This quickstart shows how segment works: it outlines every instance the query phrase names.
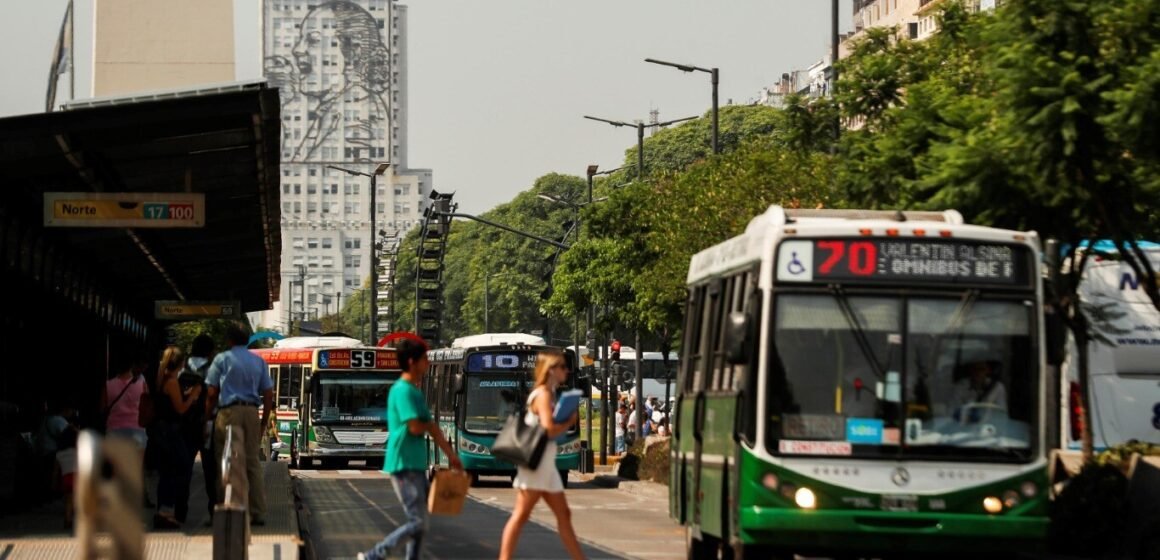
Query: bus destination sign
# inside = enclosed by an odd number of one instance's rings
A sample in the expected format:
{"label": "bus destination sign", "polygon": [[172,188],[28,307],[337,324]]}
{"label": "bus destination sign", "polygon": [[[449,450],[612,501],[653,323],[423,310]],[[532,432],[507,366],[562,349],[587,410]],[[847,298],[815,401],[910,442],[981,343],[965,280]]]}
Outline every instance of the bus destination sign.
{"label": "bus destination sign", "polygon": [[781,243],[777,258],[777,280],[783,282],[822,282],[833,281],[967,283],[1017,286],[1029,284],[1029,250],[1023,245],[940,239],[854,238],[850,239],[827,239],[793,240]]}
{"label": "bus destination sign", "polygon": [[317,360],[317,369],[392,369],[396,370],[400,368],[396,351],[388,349],[358,348],[347,349],[319,350]]}
{"label": "bus destination sign", "polygon": [[533,371],[535,367],[536,353],[532,352],[477,352],[469,355],[467,359],[467,371],[474,373],[490,372]]}

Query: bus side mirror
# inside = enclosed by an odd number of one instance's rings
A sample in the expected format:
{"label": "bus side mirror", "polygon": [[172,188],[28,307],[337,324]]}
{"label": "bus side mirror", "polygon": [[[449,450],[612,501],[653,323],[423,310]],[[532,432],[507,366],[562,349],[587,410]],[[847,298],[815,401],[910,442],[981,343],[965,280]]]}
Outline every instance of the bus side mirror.
{"label": "bus side mirror", "polygon": [[749,318],[744,312],[732,312],[727,316],[726,333],[726,361],[732,365],[740,365],[748,362],[750,341],[749,342],[750,323]]}
{"label": "bus side mirror", "polygon": [[464,382],[465,384],[464,376],[462,373],[454,375],[453,388],[453,393],[462,393],[464,390]]}
{"label": "bus side mirror", "polygon": [[1050,365],[1059,367],[1063,362],[1065,358],[1065,348],[1067,333],[1067,329],[1062,318],[1057,310],[1049,306],[1045,306],[1044,320],[1046,351],[1046,361]]}

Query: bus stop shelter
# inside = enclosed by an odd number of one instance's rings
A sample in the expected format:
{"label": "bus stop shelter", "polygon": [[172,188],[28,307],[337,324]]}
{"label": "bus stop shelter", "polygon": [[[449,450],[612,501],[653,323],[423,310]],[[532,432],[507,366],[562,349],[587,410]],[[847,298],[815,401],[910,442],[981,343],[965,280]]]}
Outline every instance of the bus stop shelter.
{"label": "bus stop shelter", "polygon": [[[64,402],[78,409],[83,420],[96,420],[110,356],[117,352],[156,352],[164,342],[164,323],[157,318],[157,302],[229,302],[233,313],[268,309],[279,296],[280,223],[279,170],[281,132],[278,93],[260,81],[206,89],[129,97],[85,100],[58,112],[0,118],[0,276],[7,301],[0,308],[0,428],[5,431],[0,455],[6,454],[14,433],[31,431],[46,402]],[[117,221],[152,213],[157,222]],[[195,225],[178,219],[194,213],[201,217]],[[16,480],[0,471],[0,481]]]}

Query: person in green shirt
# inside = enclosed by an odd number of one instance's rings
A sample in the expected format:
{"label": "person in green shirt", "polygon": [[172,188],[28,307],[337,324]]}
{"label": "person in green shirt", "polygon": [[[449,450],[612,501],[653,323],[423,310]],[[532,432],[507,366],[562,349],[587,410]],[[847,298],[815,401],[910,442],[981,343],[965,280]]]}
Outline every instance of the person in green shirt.
{"label": "person in green shirt", "polygon": [[369,551],[358,555],[358,560],[382,560],[402,542],[406,540],[406,559],[419,560],[421,553],[422,541],[426,527],[428,482],[426,471],[428,467],[424,436],[429,435],[449,459],[451,469],[462,470],[463,466],[457,454],[447,441],[437,423],[433,419],[420,388],[428,368],[427,345],[416,337],[399,339],[395,344],[403,375],[392,385],[387,398],[387,411],[388,437],[383,471],[391,475],[391,482],[407,517],[407,522],[397,528]]}

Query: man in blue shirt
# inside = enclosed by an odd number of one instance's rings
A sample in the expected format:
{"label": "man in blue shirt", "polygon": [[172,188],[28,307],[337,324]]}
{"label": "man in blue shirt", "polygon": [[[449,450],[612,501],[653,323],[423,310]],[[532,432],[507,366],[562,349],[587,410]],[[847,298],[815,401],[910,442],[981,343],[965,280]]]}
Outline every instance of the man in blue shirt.
{"label": "man in blue shirt", "polygon": [[406,539],[406,559],[416,560],[420,559],[422,540],[426,525],[428,482],[426,472],[428,465],[424,436],[429,435],[448,458],[452,469],[463,470],[462,463],[433,419],[420,388],[428,368],[427,345],[419,339],[402,338],[394,343],[403,372],[400,379],[393,384],[387,398],[388,439],[383,471],[390,474],[393,487],[403,507],[408,520],[369,551],[358,555],[358,560],[381,560]]}
{"label": "man in blue shirt", "polygon": [[[231,324],[226,333],[229,349],[217,355],[211,364],[206,382],[208,387],[207,414],[217,405],[214,442],[215,456],[219,464],[222,459],[228,430],[233,429],[232,459],[229,473],[232,501],[246,507],[252,525],[264,525],[266,509],[263,474],[259,461],[260,451],[261,428],[268,425],[273,409],[273,384],[266,362],[247,349],[248,336],[240,324]],[[262,420],[258,419],[259,401],[262,406]],[[224,499],[224,488],[219,488],[218,496]]]}

